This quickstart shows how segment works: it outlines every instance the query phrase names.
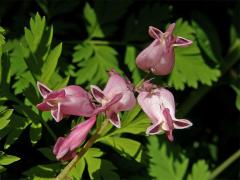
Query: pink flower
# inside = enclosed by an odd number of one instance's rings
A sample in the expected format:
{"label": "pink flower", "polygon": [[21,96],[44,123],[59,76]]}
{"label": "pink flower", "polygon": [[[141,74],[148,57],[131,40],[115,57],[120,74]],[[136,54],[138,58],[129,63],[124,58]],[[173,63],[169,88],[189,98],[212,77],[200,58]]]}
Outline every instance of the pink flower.
{"label": "pink flower", "polygon": [[94,105],[91,102],[91,96],[84,89],[79,86],[71,85],[59,90],[53,91],[43,84],[39,82],[37,82],[37,86],[40,93],[44,99],[45,100],[41,103],[37,105],[37,108],[42,111],[51,111],[51,113],[54,119],[58,122],[65,116],[72,115],[89,117],[92,116],[95,109]]}
{"label": "pink flower", "polygon": [[92,94],[97,101],[98,101],[102,106],[96,110],[99,112],[101,112],[105,111],[108,118],[113,125],[119,128],[121,127],[121,124],[118,112],[122,111],[126,111],[129,110],[135,106],[136,102],[135,95],[134,97],[133,89],[129,81],[128,81],[124,79],[117,73],[113,70],[112,69],[109,73],[110,77],[108,81],[106,86],[103,91],[98,87],[94,85],[91,85],[91,90]]}
{"label": "pink flower", "polygon": [[54,146],[53,152],[58,160],[69,160],[75,157],[76,156],[76,152],[75,151],[84,141],[86,139],[87,135],[95,123],[96,121],[96,116],[93,116],[87,120],[78,124],[77,126],[72,129],[69,135],[64,138],[65,137],[59,137],[57,141]]}
{"label": "pink flower", "polygon": [[175,105],[174,98],[171,92],[166,89],[162,88],[156,88],[156,86],[149,83],[150,82],[145,82],[145,84],[142,89],[141,89],[137,99],[140,105],[143,110],[151,120],[152,124],[151,126],[147,128],[146,133],[147,135],[151,135],[158,134],[163,132],[167,132],[166,133],[167,136],[170,141],[173,141],[173,135],[172,133],[173,129],[183,129],[192,126],[191,122],[185,119],[177,119],[175,116]]}
{"label": "pink flower", "polygon": [[136,61],[138,67],[143,70],[149,72],[149,71],[156,75],[167,75],[172,71],[175,61],[174,47],[177,46],[185,47],[191,45],[192,41],[179,36],[173,36],[173,31],[175,27],[175,23],[171,23],[173,24],[170,24],[166,32],[164,33],[162,32],[158,29],[154,27],[150,26],[149,28],[149,32],[148,32],[151,37],[155,40],[137,56]]}

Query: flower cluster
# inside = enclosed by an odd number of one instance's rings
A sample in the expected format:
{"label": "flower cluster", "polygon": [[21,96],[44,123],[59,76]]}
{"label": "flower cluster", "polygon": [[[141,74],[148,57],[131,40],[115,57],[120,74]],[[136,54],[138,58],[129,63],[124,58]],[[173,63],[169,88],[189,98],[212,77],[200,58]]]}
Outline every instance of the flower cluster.
{"label": "flower cluster", "polygon": [[[71,115],[89,117],[86,121],[80,123],[72,129],[69,135],[65,137],[59,137],[54,147],[53,152],[58,160],[69,160],[76,156],[76,149],[83,143],[91,129],[95,124],[97,115],[101,113],[105,114],[107,119],[117,128],[121,128],[121,123],[118,112],[131,110],[135,106],[137,101],[150,120],[152,124],[146,131],[147,136],[165,132],[169,140],[173,142],[173,129],[181,129],[189,127],[193,124],[185,119],[177,119],[175,116],[175,104],[173,94],[168,90],[151,83],[149,80],[145,80],[140,87],[136,88],[138,95],[136,100],[134,93],[134,88],[130,81],[121,76],[113,70],[109,70],[109,79],[104,89],[102,91],[97,85],[91,85],[91,93],[87,92],[81,86],[72,85],[56,91],[50,89],[45,85],[39,82],[37,84],[38,89],[44,101],[36,106],[40,111],[50,111],[53,118],[58,122],[64,118]],[[175,25],[174,23],[169,25],[165,34],[155,27],[149,26],[149,35],[154,38],[153,42],[138,55],[136,59],[136,63],[139,68],[147,72],[150,72],[155,75],[167,75],[172,71],[174,64],[174,46],[180,46],[184,47],[191,44],[191,41],[181,37],[172,35]]]}

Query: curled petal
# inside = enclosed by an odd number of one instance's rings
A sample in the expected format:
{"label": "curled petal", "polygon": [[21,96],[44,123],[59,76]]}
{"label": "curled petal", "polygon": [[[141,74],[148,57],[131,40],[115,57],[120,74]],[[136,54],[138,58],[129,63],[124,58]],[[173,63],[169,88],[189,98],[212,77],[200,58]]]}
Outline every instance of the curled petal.
{"label": "curled petal", "polygon": [[173,46],[177,47],[175,46],[186,47],[192,44],[192,41],[182,37],[178,36],[177,36],[175,41],[173,45]]}
{"label": "curled petal", "polygon": [[94,85],[91,85],[90,88],[91,88],[91,92],[93,96],[97,101],[101,103],[102,99],[104,98],[104,94],[100,88]]}
{"label": "curled petal", "polygon": [[52,107],[53,106],[51,106],[47,103],[46,102],[42,102],[42,103],[37,104],[37,108],[42,111],[50,111]]}
{"label": "curled petal", "polygon": [[40,93],[43,98],[46,98],[48,94],[52,92],[52,90],[50,89],[45,85],[39,82],[37,82],[37,87]]}
{"label": "curled petal", "polygon": [[146,133],[148,135],[153,135],[158,134],[162,132],[164,132],[161,128],[161,124],[155,124],[151,125],[151,126],[147,128]]}
{"label": "curled petal", "polygon": [[155,39],[159,39],[163,33],[161,33],[163,32],[159,30],[159,29],[152,26],[149,26],[149,28],[148,32],[151,37]]}
{"label": "curled petal", "polygon": [[170,34],[168,35],[172,35],[173,33],[173,31],[176,25],[177,24],[173,23],[169,25],[166,31],[168,33]]}
{"label": "curled petal", "polygon": [[177,129],[182,129],[187,128],[192,126],[192,124],[189,120],[183,119],[175,119],[173,120],[174,128]]}
{"label": "curled petal", "polygon": [[120,128],[121,126],[121,122],[119,116],[119,114],[114,112],[107,112],[107,116],[109,120],[115,127]]}
{"label": "curled petal", "polygon": [[59,102],[58,105],[57,109],[53,110],[51,110],[51,113],[52,117],[57,121],[55,122],[60,122],[62,120],[63,116],[63,115],[61,111],[61,105]]}

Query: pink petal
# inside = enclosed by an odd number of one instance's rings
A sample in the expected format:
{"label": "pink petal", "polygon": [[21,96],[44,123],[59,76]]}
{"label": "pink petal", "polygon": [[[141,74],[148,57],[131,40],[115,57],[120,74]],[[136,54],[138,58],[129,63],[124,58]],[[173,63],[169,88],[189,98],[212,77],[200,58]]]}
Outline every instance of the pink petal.
{"label": "pink petal", "polygon": [[36,105],[36,106],[39,110],[43,111],[47,111],[51,110],[52,107],[47,104],[46,102],[43,102]]}
{"label": "pink petal", "polygon": [[90,101],[88,97],[74,96],[67,96],[66,98],[62,99],[61,104],[61,112],[65,115],[72,115],[88,117],[92,116],[95,109],[95,108],[91,102]]}
{"label": "pink petal", "polygon": [[87,120],[80,123],[74,128],[71,131],[69,135],[64,138],[62,137],[58,138],[58,139],[54,147],[53,151],[56,156],[57,159],[65,160],[69,160],[73,158],[76,154],[75,150],[83,143],[86,138],[88,133],[96,122],[96,116],[93,116]]}
{"label": "pink petal", "polygon": [[63,116],[63,115],[61,111],[61,105],[59,102],[58,105],[57,109],[53,110],[51,110],[51,113],[52,117],[57,121],[55,122],[60,122],[62,120]]}
{"label": "pink petal", "polygon": [[87,91],[86,91],[82,88],[79,86],[73,85],[71,85],[64,88],[64,89],[66,93],[66,95],[77,96],[88,97],[88,95]]}
{"label": "pink petal", "polygon": [[167,126],[167,131],[172,131],[174,129],[173,120],[170,114],[170,112],[168,108],[164,108],[163,113],[163,114],[165,118],[165,123]]}
{"label": "pink petal", "polygon": [[90,88],[91,88],[91,92],[93,96],[97,101],[101,103],[102,99],[104,98],[104,94],[102,90],[98,87],[94,85],[91,85]]}
{"label": "pink petal", "polygon": [[163,32],[159,30],[159,29],[152,26],[149,26],[149,28],[148,32],[151,37],[155,39],[159,39],[163,33],[161,33]]}
{"label": "pink petal", "polygon": [[56,154],[58,153],[59,149],[63,143],[64,142],[64,138],[63,137],[59,137],[56,142],[53,149],[53,153]]}
{"label": "pink petal", "polygon": [[57,98],[64,98],[66,94],[64,89],[56,91],[53,91],[47,95],[46,99],[47,101],[54,100]]}
{"label": "pink petal", "polygon": [[153,135],[158,134],[164,131],[161,129],[161,124],[154,124],[152,125],[151,126],[147,128],[146,133],[146,135]]}
{"label": "pink petal", "polygon": [[120,115],[114,112],[107,112],[107,116],[112,124],[116,127],[119,128],[121,127],[121,122],[119,116]]}
{"label": "pink petal", "polygon": [[43,98],[46,98],[49,93],[53,91],[51,90],[45,85],[39,82],[37,82],[37,87],[40,93]]}
{"label": "pink petal", "polygon": [[166,31],[167,33],[168,31],[169,35],[172,35],[173,34],[173,30],[174,30],[176,24],[174,23],[173,23],[169,25]]}
{"label": "pink petal", "polygon": [[183,119],[175,119],[173,120],[174,126],[174,128],[177,129],[182,129],[187,128],[191,126],[192,126],[192,124],[189,120]]}
{"label": "pink petal", "polygon": [[178,36],[177,36],[175,41],[173,45],[173,46],[177,46],[186,47],[192,44],[192,41],[182,37]]}

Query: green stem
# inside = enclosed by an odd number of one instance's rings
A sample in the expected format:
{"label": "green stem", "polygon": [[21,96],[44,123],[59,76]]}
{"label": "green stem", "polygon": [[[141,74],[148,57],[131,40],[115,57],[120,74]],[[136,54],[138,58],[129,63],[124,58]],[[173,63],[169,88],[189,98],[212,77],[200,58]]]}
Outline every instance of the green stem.
{"label": "green stem", "polygon": [[96,130],[96,133],[88,140],[84,146],[77,155],[78,156],[75,156],[72,160],[62,171],[56,178],[56,180],[63,180],[65,179],[67,175],[76,164],[84,155],[88,150],[101,135],[102,132],[107,125],[108,124],[108,120],[106,119],[102,124],[102,126]]}
{"label": "green stem", "polygon": [[211,173],[210,178],[210,179],[214,179],[215,178],[228,167],[230,166],[228,165],[230,165],[239,158],[240,158],[240,150],[238,150],[233,154],[220,165]]}

